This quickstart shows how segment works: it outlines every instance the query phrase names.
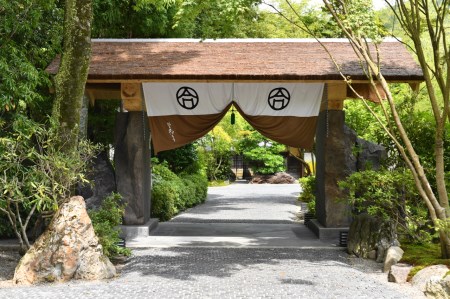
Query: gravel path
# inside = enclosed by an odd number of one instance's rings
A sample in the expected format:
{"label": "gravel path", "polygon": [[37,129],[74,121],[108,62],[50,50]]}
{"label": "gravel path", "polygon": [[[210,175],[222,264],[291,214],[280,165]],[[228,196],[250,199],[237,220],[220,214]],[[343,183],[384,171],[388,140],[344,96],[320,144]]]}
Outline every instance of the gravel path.
{"label": "gravel path", "polygon": [[[179,247],[134,249],[133,255],[122,269],[119,277],[109,281],[92,282],[78,281],[63,284],[43,285],[31,287],[0,287],[0,298],[132,298],[397,298],[425,298],[421,292],[407,285],[399,285],[387,282],[385,274],[381,273],[381,265],[374,262],[350,257],[340,248],[285,248],[281,247],[263,248],[210,247]],[[209,199],[206,204],[190,210],[174,219],[174,223],[211,223],[225,221],[233,221],[257,225],[259,220],[266,225],[283,221],[294,224],[295,219],[294,215],[298,208],[295,198],[298,193],[298,185],[286,186],[235,185],[227,187],[210,188]]]}
{"label": "gravel path", "polygon": [[289,224],[295,222],[300,211],[300,205],[297,200],[301,187],[297,184],[282,184],[278,185],[262,184],[258,185],[246,184],[233,184],[225,187],[213,187],[208,189],[208,200],[203,204],[187,211],[173,218],[170,222],[219,223],[227,222],[236,223],[262,223]]}
{"label": "gravel path", "polygon": [[18,287],[0,290],[0,298],[397,298],[422,298],[419,293],[406,293],[396,285],[382,282],[352,266],[346,254],[338,250],[290,249],[209,248],[174,248],[158,249],[134,250],[134,257],[127,263],[118,279],[105,282],[77,282],[61,284],[36,286],[32,288]]}

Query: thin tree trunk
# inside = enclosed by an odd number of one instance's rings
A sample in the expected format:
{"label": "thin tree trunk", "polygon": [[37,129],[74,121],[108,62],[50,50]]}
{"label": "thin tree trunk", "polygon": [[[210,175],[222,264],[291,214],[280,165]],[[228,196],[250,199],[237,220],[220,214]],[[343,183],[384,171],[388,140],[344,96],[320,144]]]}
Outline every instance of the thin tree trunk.
{"label": "thin tree trunk", "polygon": [[21,250],[24,252],[28,249],[25,244],[22,238],[22,236],[20,232],[17,228],[16,217],[14,213],[15,212],[12,212],[10,208],[9,201],[6,209],[1,209],[7,216],[10,223],[17,238],[18,239]]}
{"label": "thin tree trunk", "polygon": [[[421,7],[418,1],[409,1],[409,9],[403,0],[397,0],[398,12],[392,5],[388,3],[404,29],[409,35],[414,43],[416,53],[423,72],[436,124],[435,147],[437,196],[431,187],[419,158],[403,126],[399,116],[391,93],[388,84],[380,72],[379,61],[374,61],[364,38],[360,37],[360,32],[354,32],[352,28],[345,25],[334,8],[328,0],[323,0],[324,4],[346,36],[360,60],[364,70],[373,87],[377,90],[373,79],[376,78],[381,85],[386,94],[394,122],[405,148],[400,144],[387,128],[384,128],[393,139],[412,174],[419,193],[426,204],[435,227],[439,227],[441,221],[446,223],[450,214],[449,209],[448,196],[445,181],[443,134],[447,115],[449,99],[449,86],[443,82],[450,82],[448,77],[444,79],[448,74],[442,73],[440,47],[441,37],[445,50],[444,59],[449,59],[444,31],[445,27],[439,28],[439,24],[444,25],[443,20],[444,16],[437,14],[440,23],[436,23],[436,28],[430,25],[435,24],[431,19],[431,12],[425,7]],[[422,45],[421,26],[422,16],[428,26],[428,34],[433,48],[434,70],[427,62]],[[447,259],[450,255],[450,243],[449,232],[442,229],[439,232],[441,244],[442,256]],[[444,107],[442,112],[432,81],[434,77],[437,82],[443,97]],[[344,16],[346,13],[346,2],[339,2],[343,7]],[[446,14],[446,7],[441,7],[442,11]],[[448,69],[450,68],[449,61],[446,60]],[[378,98],[382,99],[377,91]],[[339,70],[340,66],[336,65]]]}

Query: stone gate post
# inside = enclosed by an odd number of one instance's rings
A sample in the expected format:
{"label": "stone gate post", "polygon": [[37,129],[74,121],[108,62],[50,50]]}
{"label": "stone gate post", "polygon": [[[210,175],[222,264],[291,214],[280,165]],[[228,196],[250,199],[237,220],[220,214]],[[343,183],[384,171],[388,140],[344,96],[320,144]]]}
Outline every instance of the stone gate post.
{"label": "stone gate post", "polygon": [[115,153],[114,157],[117,187],[117,191],[123,196],[124,200],[127,204],[125,212],[124,221],[124,225],[144,225],[150,220],[150,206],[151,186],[149,137],[150,133],[146,116],[140,111],[138,112],[118,112],[116,116],[115,135]]}
{"label": "stone gate post", "polygon": [[356,135],[351,133],[344,125],[345,115],[343,108],[343,99],[342,94],[345,94],[346,85],[334,85],[327,84],[318,121],[316,136],[316,216],[317,220],[313,220],[311,224],[311,229],[318,235],[320,239],[338,239],[340,231],[347,231],[350,223],[350,212],[347,204],[340,199],[345,197],[345,193],[338,188],[338,181],[342,180],[355,171],[355,158],[351,152],[356,140]]}

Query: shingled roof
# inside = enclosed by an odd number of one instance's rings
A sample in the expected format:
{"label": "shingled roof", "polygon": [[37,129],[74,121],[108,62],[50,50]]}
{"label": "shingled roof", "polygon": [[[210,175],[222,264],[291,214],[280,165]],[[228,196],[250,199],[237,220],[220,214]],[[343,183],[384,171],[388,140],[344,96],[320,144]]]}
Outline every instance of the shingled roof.
{"label": "shingled roof", "polygon": [[[119,40],[115,39],[93,39],[91,63],[88,78],[89,82],[119,82],[125,80],[140,80],[144,81],[165,80],[290,80],[312,81],[343,80],[324,49],[317,41],[310,39],[256,39],[201,41],[197,40],[175,39],[138,40],[134,39]],[[403,45],[397,41],[385,41],[380,46],[382,71],[387,81],[410,82],[423,81],[422,71]],[[324,39],[323,43],[343,69],[345,74],[355,80],[367,80],[361,68],[360,63],[346,39]],[[53,74],[57,73],[60,58],[56,58],[46,70]]]}

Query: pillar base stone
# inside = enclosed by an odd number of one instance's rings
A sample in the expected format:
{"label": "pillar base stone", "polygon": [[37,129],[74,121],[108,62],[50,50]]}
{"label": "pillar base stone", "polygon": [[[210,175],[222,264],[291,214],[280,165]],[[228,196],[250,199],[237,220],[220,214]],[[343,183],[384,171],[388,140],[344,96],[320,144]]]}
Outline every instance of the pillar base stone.
{"label": "pillar base stone", "polygon": [[317,219],[312,219],[307,223],[307,227],[321,240],[328,241],[326,242],[331,242],[338,245],[340,242],[339,243],[340,233],[343,232],[347,232],[349,231],[349,227],[326,227],[321,224],[320,223]]}
{"label": "pillar base stone", "polygon": [[145,237],[149,236],[150,232],[155,229],[156,229],[160,221],[156,218],[151,218],[151,219],[147,221],[148,222],[142,225],[120,225],[121,232],[120,237],[128,241],[132,240],[132,239],[141,237]]}

